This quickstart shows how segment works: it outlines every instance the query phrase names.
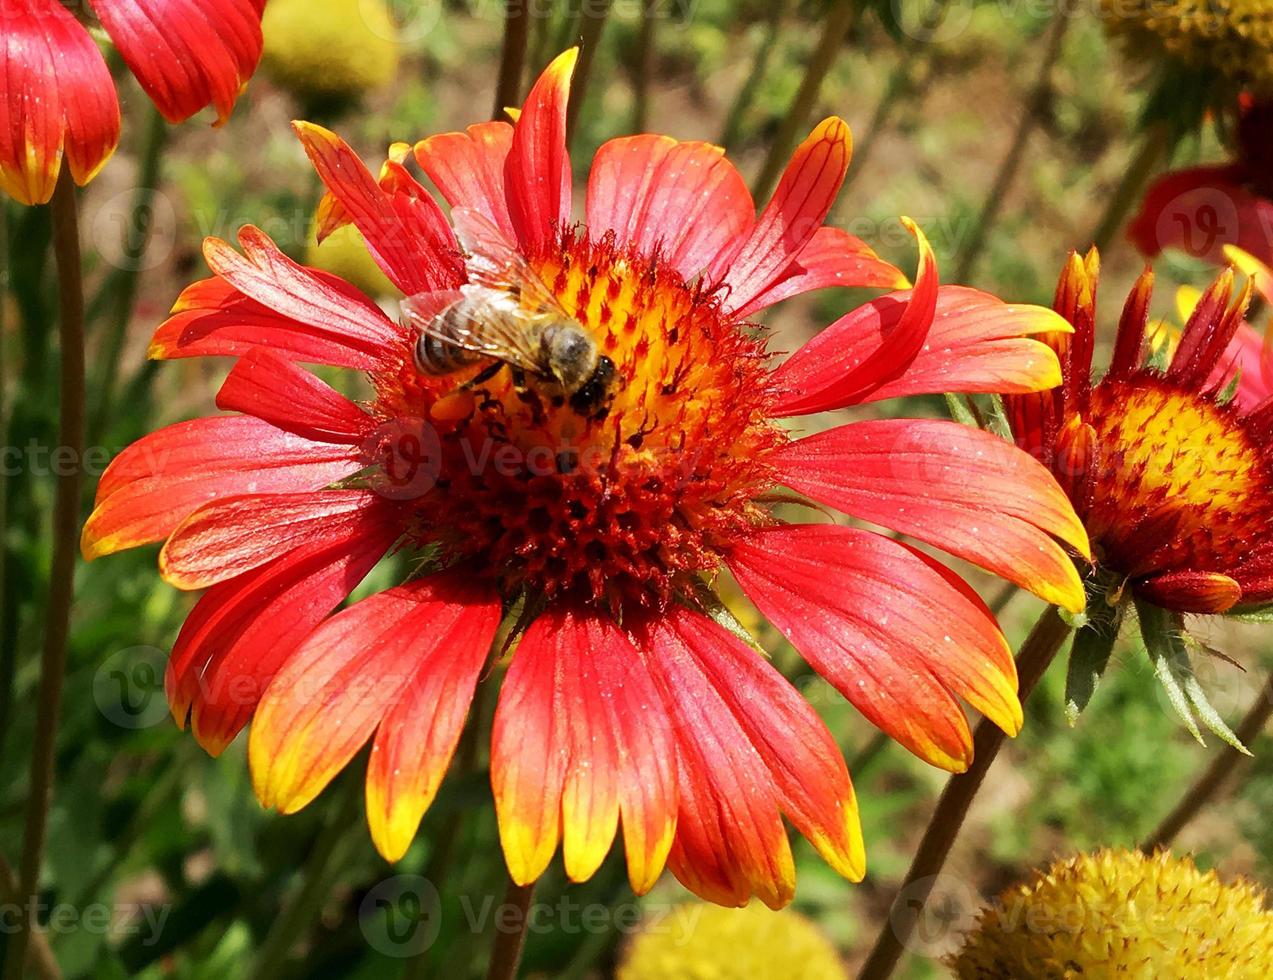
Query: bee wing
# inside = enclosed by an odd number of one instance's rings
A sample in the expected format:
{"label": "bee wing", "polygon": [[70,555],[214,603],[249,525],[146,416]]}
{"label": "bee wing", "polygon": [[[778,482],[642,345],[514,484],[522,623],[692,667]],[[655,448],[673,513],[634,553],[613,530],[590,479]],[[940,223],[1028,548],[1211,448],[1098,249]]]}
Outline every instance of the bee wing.
{"label": "bee wing", "polygon": [[[403,300],[402,309],[407,321],[424,335],[477,354],[500,359],[529,371],[543,373],[538,333],[534,330],[538,317],[520,309],[514,297],[479,286],[466,285],[462,290],[445,290],[416,294]],[[462,301],[462,308],[449,314],[443,326],[441,316]]]}
{"label": "bee wing", "polygon": [[514,294],[523,305],[538,313],[550,313],[565,319],[572,318],[542,279],[529,265],[517,248],[491,220],[479,212],[469,208],[454,208],[451,215],[459,243],[467,254],[466,267],[470,282],[488,288]]}
{"label": "bee wing", "polygon": [[401,309],[408,322],[422,330],[447,308],[453,305],[463,298],[463,294],[458,290],[439,290],[415,294],[404,299],[401,303]]}

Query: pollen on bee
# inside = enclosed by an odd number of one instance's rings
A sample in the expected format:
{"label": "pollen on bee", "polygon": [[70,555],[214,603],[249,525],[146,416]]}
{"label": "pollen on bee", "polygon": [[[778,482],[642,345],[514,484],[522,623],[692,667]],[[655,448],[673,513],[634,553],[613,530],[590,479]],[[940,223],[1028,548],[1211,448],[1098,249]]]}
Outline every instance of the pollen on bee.
{"label": "pollen on bee", "polygon": [[443,396],[429,407],[430,418],[437,422],[444,423],[454,423],[462,421],[472,416],[476,408],[476,397],[471,389],[462,388]]}

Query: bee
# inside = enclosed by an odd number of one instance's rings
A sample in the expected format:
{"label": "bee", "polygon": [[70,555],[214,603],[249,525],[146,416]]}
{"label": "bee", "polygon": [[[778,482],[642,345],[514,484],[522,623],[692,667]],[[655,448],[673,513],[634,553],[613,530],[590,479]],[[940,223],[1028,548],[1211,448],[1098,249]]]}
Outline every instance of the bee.
{"label": "bee", "polygon": [[518,376],[530,375],[545,383],[578,414],[588,417],[604,416],[619,381],[614,362],[601,352],[596,341],[564,307],[497,226],[478,212],[457,207],[451,214],[464,252],[469,282],[457,289],[418,294],[403,301],[403,311],[408,321],[420,331],[415,348],[415,365],[422,373],[437,376],[451,374],[486,360],[493,362],[473,380],[479,384],[507,365]]}

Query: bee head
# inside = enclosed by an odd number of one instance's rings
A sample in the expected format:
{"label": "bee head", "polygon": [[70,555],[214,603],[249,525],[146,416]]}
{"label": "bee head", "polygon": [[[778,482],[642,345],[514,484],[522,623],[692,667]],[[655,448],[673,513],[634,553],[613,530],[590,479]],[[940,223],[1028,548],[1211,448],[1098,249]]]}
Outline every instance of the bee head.
{"label": "bee head", "polygon": [[591,377],[597,365],[598,353],[596,342],[577,324],[569,323],[551,332],[547,339],[548,364],[553,376],[567,392],[573,394]]}

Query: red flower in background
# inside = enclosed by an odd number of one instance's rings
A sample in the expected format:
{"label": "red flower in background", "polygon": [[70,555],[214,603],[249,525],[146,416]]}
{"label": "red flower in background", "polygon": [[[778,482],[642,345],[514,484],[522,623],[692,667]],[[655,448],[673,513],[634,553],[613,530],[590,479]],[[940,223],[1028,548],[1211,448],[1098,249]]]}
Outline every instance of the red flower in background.
{"label": "red flower in background", "polygon": [[[0,188],[26,205],[48,202],[64,160],[79,185],[92,179],[112,154],[119,140],[120,112],[113,81],[99,48],[84,24],[60,0],[0,0]],[[91,15],[84,3],[86,17],[95,15],[142,86],[168,120],[179,123],[210,103],[224,122],[261,56],[262,42],[260,22],[265,0],[91,0]]]}
{"label": "red flower in background", "polygon": [[[712,145],[641,134],[605,143],[592,163],[582,225],[574,224],[564,115],[576,52],[566,52],[537,81],[515,125],[492,121],[420,141],[413,156],[451,207],[455,226],[405,166],[412,148],[397,143],[377,180],[336,135],[303,122],[295,128],[328,189],[325,229],[352,220],[420,323],[483,286],[492,259],[531,270],[535,286],[504,297],[519,310],[541,289],[594,344],[590,383],[567,388],[559,375],[486,357],[450,375],[421,370],[415,355],[421,338],[339,279],[293,264],[255,227],[240,232],[243,254],[212,238],[204,250],[215,277],[189,287],[153,340],[152,357],[237,356],[217,403],[235,414],[172,425],[127,448],[103,476],[83,541],[88,558],[166,538],[160,568],[178,588],[206,589],[177,640],[166,679],[174,717],[217,753],[255,716],[248,750],[261,800],[288,813],[309,803],[369,740],[367,811],[375,844],[391,860],[405,853],[450,761],[501,619],[513,616],[519,638],[499,695],[490,766],[503,848],[513,878],[526,883],[544,872],[560,841],[571,879],[589,878],[622,828],[633,889],[647,891],[666,863],[686,886],[717,903],[788,902],[795,877],[783,814],[847,877],[860,878],[865,865],[853,791],[839,748],[815,712],[764,658],[712,615],[709,579],[725,567],[802,654],[870,719],[923,758],[954,771],[967,766],[973,748],[960,698],[1013,734],[1022,723],[1012,657],[992,615],[965,582],[924,552],[871,530],[779,520],[780,486],[972,561],[1070,608],[1082,608],[1082,584],[1059,539],[1085,551],[1086,538],[1061,490],[1042,466],[999,438],[949,422],[911,419],[859,420],[795,440],[775,421],[925,392],[1041,390],[1060,381],[1056,356],[1031,334],[1069,329],[1053,312],[938,283],[934,258],[921,234],[918,283],[848,313],[773,371],[754,315],[782,299],[830,285],[896,288],[906,280],[855,237],[823,225],[850,162],[848,126],[828,118],[799,148],[759,217],[741,176]],[[331,614],[382,556],[397,547],[421,556],[418,576]],[[298,365],[309,361],[367,373],[375,396],[357,405]]]}

